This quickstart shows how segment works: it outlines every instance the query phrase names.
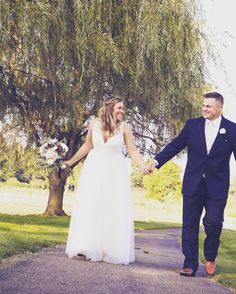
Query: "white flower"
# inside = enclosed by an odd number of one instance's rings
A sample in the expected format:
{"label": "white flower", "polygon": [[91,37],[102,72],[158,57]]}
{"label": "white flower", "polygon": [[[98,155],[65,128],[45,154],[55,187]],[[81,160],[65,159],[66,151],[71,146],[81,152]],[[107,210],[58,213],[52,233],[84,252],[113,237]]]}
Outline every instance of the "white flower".
{"label": "white flower", "polygon": [[46,143],[42,145],[39,149],[40,155],[44,156],[45,153],[47,149],[48,144]]}
{"label": "white flower", "polygon": [[59,141],[56,139],[51,139],[51,138],[47,140],[46,141],[39,149],[39,153],[41,164],[43,165],[47,164],[47,166],[50,166],[55,165],[58,167],[60,167],[61,162],[59,161],[63,159],[68,150],[68,146],[63,142]]}
{"label": "white flower", "polygon": [[55,146],[51,148],[51,150],[56,151],[58,147],[56,144]]}
{"label": "white flower", "polygon": [[54,164],[54,160],[52,159],[48,159],[46,162],[49,166]]}
{"label": "white flower", "polygon": [[60,145],[63,149],[65,153],[68,151],[68,146],[64,143],[60,143]]}
{"label": "white flower", "polygon": [[226,129],[225,128],[221,128],[219,131],[220,134],[225,134],[226,133]]}
{"label": "white flower", "polygon": [[55,138],[53,139],[49,139],[48,143],[51,144],[55,144],[59,141]]}
{"label": "white flower", "polygon": [[45,156],[47,160],[49,159],[54,161],[53,162],[58,158],[58,154],[54,151],[50,149],[45,153]]}

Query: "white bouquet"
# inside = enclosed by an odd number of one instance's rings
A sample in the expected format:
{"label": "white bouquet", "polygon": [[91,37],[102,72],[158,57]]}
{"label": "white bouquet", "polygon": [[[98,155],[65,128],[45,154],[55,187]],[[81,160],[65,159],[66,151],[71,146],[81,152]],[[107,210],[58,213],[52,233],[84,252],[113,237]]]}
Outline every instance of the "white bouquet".
{"label": "white bouquet", "polygon": [[57,139],[48,139],[41,147],[40,145],[39,152],[40,162],[43,166],[50,167],[55,167],[62,170],[65,169],[70,169],[70,174],[72,170],[66,165],[62,163],[62,160],[65,156],[68,150],[68,146],[62,141],[58,141]]}

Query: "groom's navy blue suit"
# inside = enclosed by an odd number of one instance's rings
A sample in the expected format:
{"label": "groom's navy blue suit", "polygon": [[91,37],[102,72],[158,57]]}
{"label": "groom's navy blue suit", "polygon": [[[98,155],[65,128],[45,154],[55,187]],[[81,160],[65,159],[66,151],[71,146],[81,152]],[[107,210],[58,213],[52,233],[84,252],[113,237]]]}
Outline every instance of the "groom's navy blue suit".
{"label": "groom's navy blue suit", "polygon": [[201,215],[204,207],[206,212],[203,221],[207,237],[204,244],[204,252],[206,260],[210,261],[214,261],[217,255],[222,227],[223,216],[228,194],[230,173],[229,168],[229,163],[232,152],[236,160],[236,124],[222,117],[219,131],[209,153],[207,154],[205,135],[205,119],[202,117],[188,120],[186,124],[178,136],[161,151],[155,158],[158,162],[158,169],[187,146],[188,158],[183,181],[182,194],[183,192],[183,219],[182,242],[183,253],[185,256],[184,267],[189,267],[196,271],[198,266],[198,244],[199,224]]}

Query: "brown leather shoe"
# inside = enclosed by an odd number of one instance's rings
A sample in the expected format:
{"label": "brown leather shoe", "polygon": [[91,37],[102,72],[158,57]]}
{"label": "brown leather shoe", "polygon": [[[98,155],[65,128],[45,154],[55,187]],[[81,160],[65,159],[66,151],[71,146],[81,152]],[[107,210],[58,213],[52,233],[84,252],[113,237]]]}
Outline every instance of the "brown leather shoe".
{"label": "brown leather shoe", "polygon": [[192,270],[194,269],[188,268],[183,268],[183,269],[180,273],[181,276],[190,277],[194,277],[196,272],[197,271]]}
{"label": "brown leather shoe", "polygon": [[214,275],[216,270],[216,262],[206,261],[205,264],[205,270],[208,275]]}

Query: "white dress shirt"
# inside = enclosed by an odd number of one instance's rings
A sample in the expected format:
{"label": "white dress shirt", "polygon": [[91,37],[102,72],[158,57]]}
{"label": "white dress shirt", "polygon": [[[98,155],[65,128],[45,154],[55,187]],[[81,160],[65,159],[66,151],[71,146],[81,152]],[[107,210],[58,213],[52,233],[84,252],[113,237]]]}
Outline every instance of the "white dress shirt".
{"label": "white dress shirt", "polygon": [[205,124],[205,135],[207,151],[207,153],[208,155],[210,151],[214,142],[219,131],[220,126],[222,118],[222,116],[219,116],[218,118],[214,120],[210,120],[206,119]]}

